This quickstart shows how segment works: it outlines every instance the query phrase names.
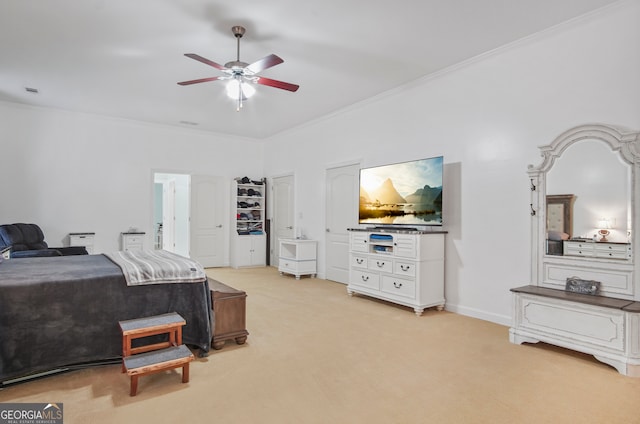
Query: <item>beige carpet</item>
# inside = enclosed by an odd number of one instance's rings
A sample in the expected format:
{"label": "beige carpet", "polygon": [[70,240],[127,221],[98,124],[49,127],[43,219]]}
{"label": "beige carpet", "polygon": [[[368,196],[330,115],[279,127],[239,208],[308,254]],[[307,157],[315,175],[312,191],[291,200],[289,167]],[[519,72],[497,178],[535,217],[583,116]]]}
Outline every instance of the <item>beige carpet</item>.
{"label": "beige carpet", "polygon": [[446,312],[428,311],[419,318],[411,310],[360,296],[348,297],[344,285],[317,279],[280,276],[274,268],[238,270],[209,268],[208,275],[247,292],[247,325],[250,336],[243,347],[228,342],[224,348],[192,363],[190,383],[181,385],[179,370],[141,377],[137,397],[129,397],[129,381],[117,364],[72,372],[8,387],[0,392],[0,402],[63,402],[65,423],[261,423],[640,423],[640,380],[622,376],[613,369],[588,356],[546,345],[511,345],[506,327]]}

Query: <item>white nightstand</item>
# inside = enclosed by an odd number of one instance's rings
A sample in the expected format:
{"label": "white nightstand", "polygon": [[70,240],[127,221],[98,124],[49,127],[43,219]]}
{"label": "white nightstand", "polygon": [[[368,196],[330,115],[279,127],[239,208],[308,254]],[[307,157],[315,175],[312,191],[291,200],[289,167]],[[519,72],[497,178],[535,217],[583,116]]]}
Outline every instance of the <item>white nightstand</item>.
{"label": "white nightstand", "polygon": [[315,278],[316,272],[316,260],[317,242],[314,240],[298,239],[281,239],[279,245],[279,265],[278,269],[281,274],[286,273],[295,275],[296,279],[300,279],[300,275],[310,275]]}
{"label": "white nightstand", "polygon": [[122,232],[121,235],[121,248],[123,251],[140,250],[144,250],[144,244],[145,232]]}
{"label": "white nightstand", "polygon": [[89,254],[94,254],[94,244],[95,232],[83,232],[81,233],[69,233],[69,246],[73,247],[76,246],[84,246]]}

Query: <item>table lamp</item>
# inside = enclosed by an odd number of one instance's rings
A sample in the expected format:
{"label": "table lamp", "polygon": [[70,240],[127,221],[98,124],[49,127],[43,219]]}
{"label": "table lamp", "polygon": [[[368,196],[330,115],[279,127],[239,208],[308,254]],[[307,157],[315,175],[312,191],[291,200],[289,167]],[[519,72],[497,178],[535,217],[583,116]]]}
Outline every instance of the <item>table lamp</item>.
{"label": "table lamp", "polygon": [[598,232],[598,233],[601,237],[600,242],[606,242],[609,240],[606,238],[610,233],[609,229],[611,229],[611,219],[607,218],[601,218],[598,222],[598,228],[600,228]]}

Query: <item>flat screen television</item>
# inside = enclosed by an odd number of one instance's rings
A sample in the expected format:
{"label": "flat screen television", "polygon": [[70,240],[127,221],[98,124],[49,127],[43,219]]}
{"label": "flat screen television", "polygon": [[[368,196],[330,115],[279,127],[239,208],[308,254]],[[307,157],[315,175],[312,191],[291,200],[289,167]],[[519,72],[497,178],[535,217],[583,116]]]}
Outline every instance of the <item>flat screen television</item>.
{"label": "flat screen television", "polygon": [[442,226],[443,165],[443,156],[429,158],[361,169],[359,177],[360,190],[359,195],[359,224],[371,224],[375,227],[430,226]]}

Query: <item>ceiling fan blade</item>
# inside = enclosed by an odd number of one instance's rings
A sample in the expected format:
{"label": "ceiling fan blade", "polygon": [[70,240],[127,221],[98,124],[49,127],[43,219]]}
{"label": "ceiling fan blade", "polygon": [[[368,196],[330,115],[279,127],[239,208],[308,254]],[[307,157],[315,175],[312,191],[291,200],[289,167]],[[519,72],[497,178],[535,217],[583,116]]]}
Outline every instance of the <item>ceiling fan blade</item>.
{"label": "ceiling fan blade", "polygon": [[258,73],[264,70],[284,62],[283,59],[274,54],[265,57],[247,66],[245,69],[249,71],[254,74]]}
{"label": "ceiling fan blade", "polygon": [[205,82],[213,81],[221,79],[227,79],[223,77],[211,77],[209,78],[205,78],[180,82],[178,82],[178,84],[183,86]]}
{"label": "ceiling fan blade", "polygon": [[264,85],[282,89],[294,92],[298,90],[299,86],[294,84],[289,83],[271,79],[263,77],[258,77],[255,81],[256,83]]}
{"label": "ceiling fan blade", "polygon": [[220,70],[225,70],[229,68],[227,68],[217,63],[202,57],[196,54],[190,53],[188,53],[184,55],[186,56],[193,59],[213,67]]}

